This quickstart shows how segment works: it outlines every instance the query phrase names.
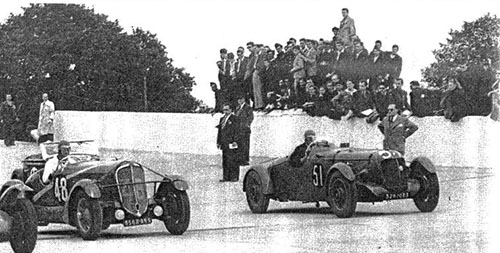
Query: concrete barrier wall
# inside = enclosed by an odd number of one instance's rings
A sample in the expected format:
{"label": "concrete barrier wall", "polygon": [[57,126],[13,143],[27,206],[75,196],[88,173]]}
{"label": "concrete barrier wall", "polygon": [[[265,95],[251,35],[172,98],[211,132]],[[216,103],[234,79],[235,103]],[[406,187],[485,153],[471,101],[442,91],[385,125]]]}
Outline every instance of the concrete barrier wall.
{"label": "concrete barrier wall", "polygon": [[[216,127],[221,115],[198,114],[158,113],[101,112],[57,111],[56,116],[56,140],[95,139],[101,148],[128,149],[181,153],[210,154],[220,154],[215,145],[217,131]],[[407,160],[417,156],[424,155],[433,160],[437,165],[453,166],[492,167],[500,163],[500,123],[492,120],[488,117],[473,116],[467,117],[456,123],[452,123],[441,117],[410,118],[419,126],[419,130],[407,140]],[[257,114],[252,125],[251,146],[251,156],[266,156],[275,157],[289,154],[295,146],[302,142],[304,129],[314,129],[319,137],[327,140],[337,145],[342,142],[348,142],[354,147],[381,148],[383,136],[374,124],[368,124],[359,118],[348,121],[335,121],[325,117],[311,117],[306,115],[273,112],[267,115]]]}

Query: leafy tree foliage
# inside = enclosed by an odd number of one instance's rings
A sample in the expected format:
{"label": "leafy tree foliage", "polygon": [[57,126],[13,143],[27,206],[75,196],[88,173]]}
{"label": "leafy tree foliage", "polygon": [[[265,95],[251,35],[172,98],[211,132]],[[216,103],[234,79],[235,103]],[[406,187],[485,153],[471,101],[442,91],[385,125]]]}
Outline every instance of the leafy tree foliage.
{"label": "leafy tree foliage", "polygon": [[25,113],[24,118],[36,125],[41,94],[47,92],[58,110],[140,111],[169,112],[186,112],[194,110],[199,103],[190,93],[194,84],[193,78],[181,68],[174,67],[172,59],[167,56],[166,47],[151,33],[135,27],[130,35],[126,33],[117,21],[109,21],[106,15],[95,13],[93,9],[74,4],[32,4],[19,15],[11,14],[7,21],[0,26],[0,94],[13,93],[17,104],[24,104],[20,111]]}
{"label": "leafy tree foliage", "polygon": [[491,101],[488,94],[495,79],[495,72],[500,66],[500,50],[499,46],[500,30],[500,20],[494,15],[488,14],[472,22],[465,22],[461,30],[451,30],[446,44],[440,44],[440,48],[433,51],[436,61],[421,71],[425,81],[437,86],[442,86],[445,78],[456,77],[461,83],[466,94],[466,102],[469,107],[469,113],[475,115],[487,115],[491,109]]}

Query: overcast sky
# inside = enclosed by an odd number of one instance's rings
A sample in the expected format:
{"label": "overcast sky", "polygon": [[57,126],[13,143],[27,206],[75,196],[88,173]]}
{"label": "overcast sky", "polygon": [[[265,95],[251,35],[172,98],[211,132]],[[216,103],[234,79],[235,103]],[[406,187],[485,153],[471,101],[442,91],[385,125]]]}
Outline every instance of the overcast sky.
{"label": "overcast sky", "polygon": [[[439,48],[439,43],[445,43],[450,29],[460,29],[464,21],[472,21],[490,12],[499,16],[500,2],[493,0],[460,1],[442,0],[417,0],[403,1],[389,0],[367,1],[299,0],[292,1],[278,0],[184,0],[180,1],[158,0],[131,1],[90,0],[88,1],[74,1],[70,3],[81,3],[94,8],[96,12],[108,15],[111,20],[118,20],[120,25],[129,32],[132,27],[140,27],[157,35],[159,39],[167,48],[169,57],[173,58],[175,66],[184,68],[195,77],[196,85],[192,94],[212,107],[214,102],[213,95],[209,87],[209,82],[217,81],[217,68],[215,64],[219,57],[219,48],[226,48],[231,52],[235,52],[237,47],[252,41],[272,46],[277,42],[284,44],[290,37],[320,39],[331,39],[331,28],[339,25],[341,18],[341,9],[345,7],[350,9],[350,15],[355,21],[357,33],[368,50],[372,48],[375,40],[381,40],[383,44],[382,49],[388,52],[393,44],[398,44],[403,61],[402,75],[406,85],[412,80],[421,80],[421,69],[435,61],[431,50]],[[10,13],[18,14],[22,12],[21,7],[37,1],[1,1],[0,6],[0,21],[4,23]]]}

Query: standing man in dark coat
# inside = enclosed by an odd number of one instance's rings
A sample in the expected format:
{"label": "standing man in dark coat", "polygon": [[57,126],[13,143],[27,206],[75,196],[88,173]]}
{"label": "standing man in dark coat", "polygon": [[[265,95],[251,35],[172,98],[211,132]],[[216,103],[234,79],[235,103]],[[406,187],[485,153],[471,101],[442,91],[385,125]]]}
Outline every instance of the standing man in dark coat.
{"label": "standing man in dark coat", "polygon": [[399,115],[395,104],[389,104],[388,108],[388,114],[378,126],[379,130],[384,134],[383,149],[386,150],[395,150],[399,152],[404,156],[405,150],[405,145],[406,139],[418,130],[418,126],[412,122],[406,117]]}
{"label": "standing man in dark coat", "polygon": [[244,56],[244,48],[242,47],[238,47],[237,52],[237,59],[235,60],[234,67],[234,71],[233,80],[234,80],[237,91],[235,92],[239,93],[243,93],[246,95],[246,99],[250,99],[250,94],[247,88],[246,89],[246,84],[244,79],[248,62],[249,61],[248,57]]}
{"label": "standing man in dark coat", "polygon": [[227,103],[223,105],[223,110],[224,116],[220,120],[218,127],[217,142],[217,147],[222,150],[222,154],[223,178],[220,182],[235,182],[239,180],[239,173],[238,150],[240,145],[239,140],[239,133],[240,123],[238,117],[232,113],[231,105]]}
{"label": "standing man in dark coat", "polygon": [[3,129],[4,143],[7,146],[11,146],[15,145],[15,123],[19,121],[19,117],[18,119],[15,103],[14,105],[11,94],[6,94],[6,101],[2,102],[0,106],[0,123]]}
{"label": "standing man in dark coat", "polygon": [[240,122],[239,135],[240,133],[240,144],[241,144],[239,148],[240,152],[240,165],[248,165],[249,163],[250,136],[251,132],[251,125],[254,118],[253,111],[252,107],[245,102],[245,98],[243,94],[238,95],[238,105],[234,114],[239,118]]}

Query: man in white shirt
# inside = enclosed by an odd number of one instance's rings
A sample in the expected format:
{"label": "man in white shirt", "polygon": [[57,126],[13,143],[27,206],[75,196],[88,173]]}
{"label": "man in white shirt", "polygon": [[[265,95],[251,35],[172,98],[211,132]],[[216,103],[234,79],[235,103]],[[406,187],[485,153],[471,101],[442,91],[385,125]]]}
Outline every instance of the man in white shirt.
{"label": "man in white shirt", "polygon": [[39,116],[38,131],[39,138],[38,139],[38,143],[42,143],[48,140],[53,141],[54,129],[55,106],[53,102],[48,99],[48,94],[45,92],[42,96],[43,101],[40,106]]}

